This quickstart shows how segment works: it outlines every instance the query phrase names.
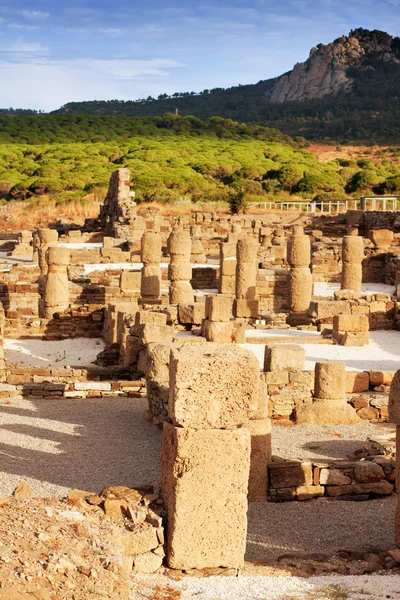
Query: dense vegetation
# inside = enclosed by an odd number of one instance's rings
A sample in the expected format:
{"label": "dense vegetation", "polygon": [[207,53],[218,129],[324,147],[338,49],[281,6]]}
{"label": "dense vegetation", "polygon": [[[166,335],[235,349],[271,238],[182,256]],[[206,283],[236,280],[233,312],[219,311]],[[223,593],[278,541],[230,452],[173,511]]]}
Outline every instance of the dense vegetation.
{"label": "dense vegetation", "polygon": [[248,123],[257,123],[278,129],[292,136],[300,135],[311,140],[331,139],[342,143],[354,141],[368,143],[400,144],[400,64],[385,61],[378,57],[368,56],[359,67],[353,67],[348,70],[348,75],[354,79],[353,94],[340,93],[336,97],[328,96],[323,99],[275,104],[266,100],[263,94],[274,85],[276,80],[261,81],[257,84],[232,87],[227,89],[219,88],[204,91],[198,94],[191,92],[177,93],[172,96],[160,95],[157,99],[149,98],[125,102],[116,100],[69,103],[56,112],[79,114],[155,116],[168,112],[174,112],[177,108],[180,115],[193,115],[203,119],[215,115]]}
{"label": "dense vegetation", "polygon": [[218,202],[245,198],[245,202],[285,199],[291,196],[302,198],[340,198],[374,192],[400,193],[400,149],[382,149],[374,162],[362,156],[352,159],[337,159],[324,164],[309,150],[304,139],[293,140],[277,131],[256,125],[248,126],[227,119],[215,118],[203,122],[196,118],[167,115],[161,118],[112,117],[61,115],[40,115],[33,117],[0,117],[0,191],[2,199],[52,198],[58,202],[81,199],[92,193],[103,199],[111,172],[119,167],[130,167],[138,200],[165,202]]}

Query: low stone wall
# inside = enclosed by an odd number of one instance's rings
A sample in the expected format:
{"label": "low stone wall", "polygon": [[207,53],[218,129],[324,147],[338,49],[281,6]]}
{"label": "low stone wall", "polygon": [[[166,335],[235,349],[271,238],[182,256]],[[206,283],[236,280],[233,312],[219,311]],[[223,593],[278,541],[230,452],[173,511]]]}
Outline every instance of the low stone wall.
{"label": "low stone wall", "polygon": [[315,325],[332,324],[334,316],[345,313],[348,314],[364,314],[368,316],[370,330],[387,330],[394,329],[395,321],[395,306],[397,301],[396,297],[386,294],[377,293],[365,296],[359,299],[345,300],[320,299],[312,301],[307,314],[312,318]]}
{"label": "low stone wall", "polygon": [[4,329],[5,337],[15,338],[26,337],[39,337],[43,339],[51,340],[68,339],[80,337],[95,338],[102,336],[104,324],[104,309],[99,305],[87,305],[73,309],[69,309],[63,313],[58,314],[52,319],[41,319],[38,317],[31,317],[19,312],[8,312]]}
{"label": "low stone wall", "polygon": [[302,501],[324,496],[332,498],[355,500],[365,500],[390,495],[394,491],[395,473],[395,458],[388,456],[376,456],[370,460],[360,461],[310,461],[290,460],[271,463],[269,467],[269,500],[275,502],[295,500]]}
{"label": "low stone wall", "polygon": [[[264,373],[269,401],[269,414],[272,419],[281,420],[294,419],[294,411],[297,406],[304,404],[309,404],[313,401],[314,381],[314,371],[274,371]],[[361,372],[347,371],[346,376],[346,393],[348,397],[348,401],[357,411],[358,416],[365,420],[387,421],[388,411],[388,395],[394,372],[388,371],[365,371]]]}

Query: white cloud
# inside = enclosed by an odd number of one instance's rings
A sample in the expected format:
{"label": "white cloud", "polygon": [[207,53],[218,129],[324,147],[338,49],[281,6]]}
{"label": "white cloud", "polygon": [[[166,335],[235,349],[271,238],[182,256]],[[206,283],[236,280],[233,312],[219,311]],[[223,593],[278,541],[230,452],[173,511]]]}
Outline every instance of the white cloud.
{"label": "white cloud", "polygon": [[51,13],[34,10],[24,10],[20,12],[22,16],[28,19],[35,20],[39,20],[46,19],[51,15],[49,14]]}
{"label": "white cloud", "polygon": [[170,70],[185,66],[175,61],[166,59],[139,60],[119,59],[102,60],[92,59],[77,59],[60,61],[40,60],[33,60],[17,63],[0,60],[0,77],[3,83],[2,102],[3,106],[16,106],[48,110],[53,110],[70,101],[121,99],[130,100],[151,95],[155,96],[161,93],[175,91],[168,83]]}
{"label": "white cloud", "polygon": [[47,54],[49,50],[48,48],[39,43],[33,43],[25,42],[22,37],[5,48],[5,51],[9,53],[38,54]]}

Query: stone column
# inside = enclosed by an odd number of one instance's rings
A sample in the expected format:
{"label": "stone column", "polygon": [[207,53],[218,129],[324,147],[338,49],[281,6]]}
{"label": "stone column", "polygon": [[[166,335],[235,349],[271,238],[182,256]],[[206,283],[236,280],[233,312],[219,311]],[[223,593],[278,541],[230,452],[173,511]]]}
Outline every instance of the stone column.
{"label": "stone column", "polygon": [[288,241],[288,248],[287,259],[291,267],[289,297],[289,304],[290,310],[296,313],[306,312],[309,308],[312,296],[312,275],[310,270],[311,256],[311,246],[309,236],[305,235],[302,227],[297,226],[293,234]]}
{"label": "stone column", "polygon": [[45,319],[52,319],[55,312],[63,312],[69,308],[69,284],[67,270],[70,258],[70,254],[68,249],[61,247],[49,247],[47,253],[48,270],[44,295],[44,299]]}
{"label": "stone column", "polygon": [[160,266],[161,258],[161,236],[157,233],[149,232],[145,232],[141,239],[141,260],[144,266],[141,271],[141,297],[139,302],[143,304],[148,303],[159,303],[161,294],[161,270]]}
{"label": "stone column", "polygon": [[247,522],[247,493],[250,463],[250,434],[246,426],[252,413],[257,409],[259,373],[258,361],[253,353],[238,347],[207,343],[203,344],[186,344],[182,348],[171,351],[169,413],[172,423],[164,423],[163,446],[161,454],[162,491],[168,516],[167,561],[169,567],[179,569],[224,567],[241,568],[244,563]]}
{"label": "stone column", "polygon": [[39,240],[37,244],[38,250],[38,261],[40,272],[38,280],[38,293],[40,294],[39,307],[39,315],[42,319],[45,317],[44,298],[48,270],[47,253],[48,247],[57,246],[59,236],[57,230],[46,228],[38,230],[38,236]]}
{"label": "stone column", "polygon": [[228,242],[220,242],[220,268],[219,289],[219,293],[224,294],[235,294],[236,270],[236,243]]}
{"label": "stone column", "polygon": [[170,304],[190,304],[194,302],[193,290],[190,282],[192,277],[192,266],[190,261],[191,251],[191,240],[189,231],[184,230],[178,227],[173,230],[168,239],[168,250],[170,254],[170,262],[168,270],[168,276],[170,281],[169,298]]}
{"label": "stone column", "polygon": [[356,413],[355,409],[347,403],[346,396],[346,371],[344,362],[317,362],[315,366],[315,375],[314,402],[310,405],[302,405],[297,407],[295,411],[296,415],[296,422],[299,424],[309,423],[314,424],[349,424],[358,423],[360,420]]}
{"label": "stone column", "polygon": [[207,341],[219,343],[232,343],[235,324],[232,320],[232,307],[233,301],[231,297],[217,294],[207,295],[205,305],[205,319],[203,323],[203,334]]}
{"label": "stone column", "polygon": [[342,273],[341,290],[350,290],[359,295],[361,294],[362,276],[362,263],[364,256],[364,246],[362,237],[350,235],[351,236],[344,236],[342,242]]}
{"label": "stone column", "polygon": [[258,305],[256,285],[257,275],[258,269],[257,262],[258,240],[250,238],[247,238],[237,241],[236,256],[237,260],[236,265],[235,304],[235,316],[239,318],[258,318]]}
{"label": "stone column", "polygon": [[390,423],[396,424],[396,491],[397,503],[395,515],[395,543],[397,547],[400,547],[400,369],[395,374],[391,383],[389,397],[389,406],[388,404],[389,415],[388,419]]}

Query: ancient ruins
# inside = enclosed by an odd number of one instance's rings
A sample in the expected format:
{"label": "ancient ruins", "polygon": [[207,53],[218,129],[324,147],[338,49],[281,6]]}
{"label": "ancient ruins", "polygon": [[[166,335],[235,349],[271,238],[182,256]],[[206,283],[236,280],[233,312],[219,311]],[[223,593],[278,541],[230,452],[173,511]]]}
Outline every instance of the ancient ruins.
{"label": "ancient ruins", "polygon": [[[72,498],[81,504],[102,501],[106,514],[130,510],[132,520],[140,525],[123,544],[135,572],[157,572],[166,567],[183,570],[224,567],[238,570],[244,565],[248,502],[304,501],[321,497],[367,500],[400,492],[400,480],[394,476],[396,455],[393,439],[368,439],[359,457],[326,460],[272,457],[271,442],[275,427],[280,426],[355,424],[363,422],[394,423],[400,441],[400,359],[400,218],[398,212],[353,210],[337,215],[280,212],[238,216],[197,211],[179,217],[165,216],[156,207],[135,205],[129,170],[120,168],[112,175],[108,194],[98,219],[87,220],[83,227],[58,223],[36,232],[23,231],[18,238],[2,238],[0,396],[3,401],[16,397],[53,399],[107,397],[147,398],[146,419],[163,430],[160,494],[116,488],[98,500],[83,494]],[[66,340],[96,338],[102,342],[95,364],[41,367],[11,364],[2,348],[8,339]],[[380,331],[397,336],[397,364],[361,357]],[[396,543],[400,547],[400,508],[396,517]]]}

